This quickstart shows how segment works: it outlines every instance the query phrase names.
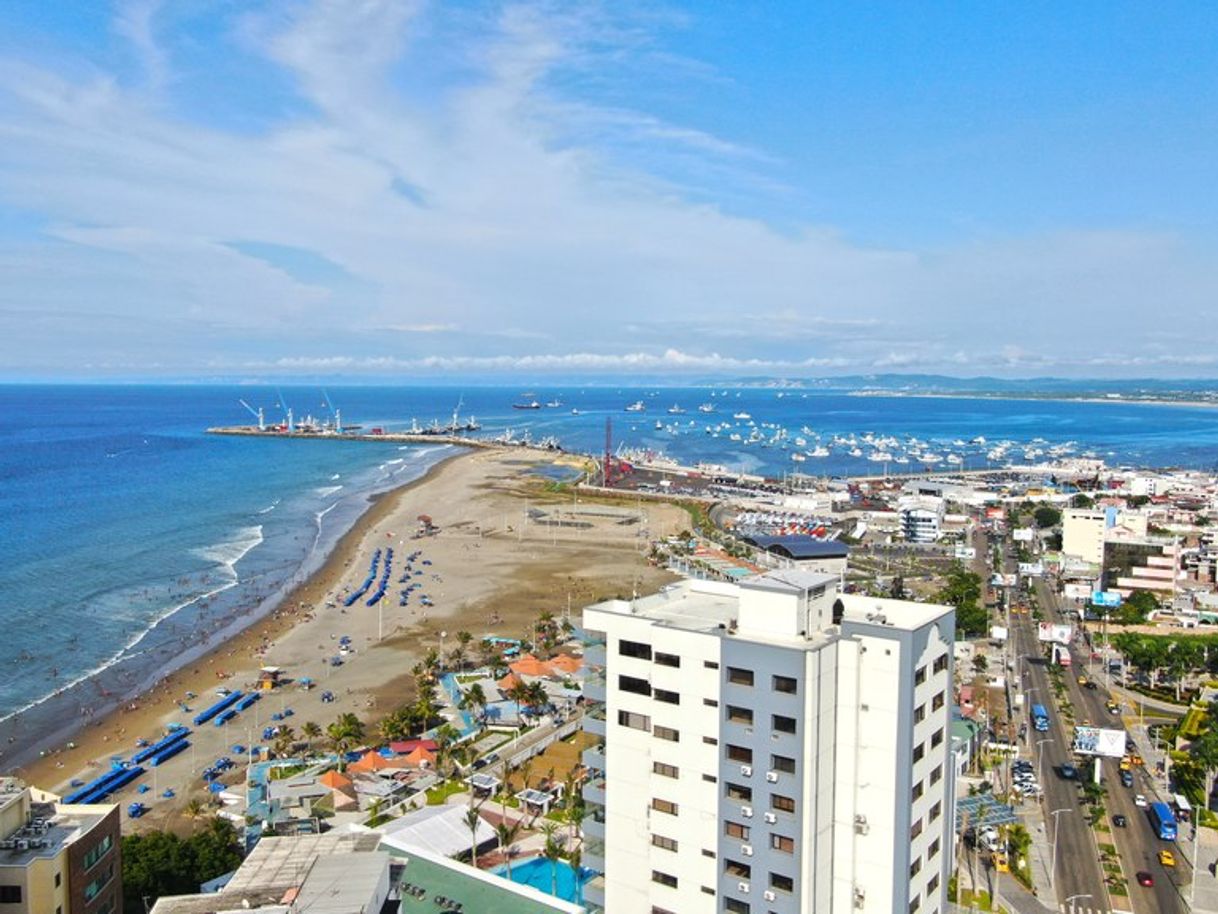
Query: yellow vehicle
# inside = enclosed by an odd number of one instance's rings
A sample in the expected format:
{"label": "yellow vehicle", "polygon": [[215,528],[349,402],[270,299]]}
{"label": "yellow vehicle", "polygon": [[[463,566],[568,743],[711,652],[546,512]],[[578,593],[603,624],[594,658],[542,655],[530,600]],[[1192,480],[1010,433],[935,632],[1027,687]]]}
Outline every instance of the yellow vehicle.
{"label": "yellow vehicle", "polygon": [[1126,756],[1121,759],[1119,766],[1121,771],[1128,771],[1132,769],[1132,764],[1129,756]]}
{"label": "yellow vehicle", "polygon": [[1136,766],[1140,766],[1144,765],[1144,761],[1140,755],[1135,753],[1130,756],[1132,763]]}
{"label": "yellow vehicle", "polygon": [[1087,677],[1084,675],[1079,675],[1077,679],[1078,684],[1085,686],[1088,681]]}
{"label": "yellow vehicle", "polygon": [[1175,867],[1175,859],[1173,853],[1168,850],[1161,850],[1159,853],[1159,860],[1162,865],[1166,867]]}

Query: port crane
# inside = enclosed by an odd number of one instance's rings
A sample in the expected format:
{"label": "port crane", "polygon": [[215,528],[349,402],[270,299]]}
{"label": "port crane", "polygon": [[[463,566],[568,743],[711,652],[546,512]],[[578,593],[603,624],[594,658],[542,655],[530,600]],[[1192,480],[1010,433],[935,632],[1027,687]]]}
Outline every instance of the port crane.
{"label": "port crane", "polygon": [[264,410],[260,407],[256,410],[252,407],[243,399],[239,399],[239,403],[257,419],[259,431],[265,431]]}
{"label": "port crane", "polygon": [[326,405],[330,412],[333,419],[334,429],[335,433],[341,434],[342,430],[341,417],[340,411],[335,408],[327,392],[323,387],[322,392]]}

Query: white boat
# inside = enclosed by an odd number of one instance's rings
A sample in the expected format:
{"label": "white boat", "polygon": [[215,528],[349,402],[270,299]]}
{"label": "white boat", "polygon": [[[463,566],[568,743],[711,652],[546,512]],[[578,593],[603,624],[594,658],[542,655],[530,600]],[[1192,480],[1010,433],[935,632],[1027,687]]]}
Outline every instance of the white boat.
{"label": "white boat", "polygon": [[733,418],[739,420],[748,420],[752,418],[750,414],[746,412],[741,411],[733,415]]}
{"label": "white boat", "polygon": [[624,408],[629,412],[643,412],[646,408],[642,400],[638,400]]}
{"label": "white boat", "polygon": [[701,412],[706,413],[710,413],[714,412],[714,408],[713,404],[707,403],[699,405],[698,410]]}
{"label": "white boat", "polygon": [[675,415],[680,414],[684,414],[685,410],[678,405],[674,404],[674,405],[668,408],[667,413]]}
{"label": "white boat", "polygon": [[828,448],[823,446],[818,446],[807,453],[810,456],[816,458],[824,458],[830,456],[830,452]]}
{"label": "white boat", "polygon": [[656,430],[662,430],[664,427],[661,421],[657,419],[654,426]]}
{"label": "white boat", "polygon": [[796,462],[803,462],[807,459],[804,454],[797,452],[791,453],[791,459]]}

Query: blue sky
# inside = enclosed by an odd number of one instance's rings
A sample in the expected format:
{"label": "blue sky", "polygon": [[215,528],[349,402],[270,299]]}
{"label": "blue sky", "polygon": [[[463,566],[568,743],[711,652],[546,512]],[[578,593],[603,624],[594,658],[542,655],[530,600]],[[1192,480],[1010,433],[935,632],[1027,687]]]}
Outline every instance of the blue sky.
{"label": "blue sky", "polygon": [[1212,376],[1218,373],[1214,315],[1218,284],[1215,190],[1218,9],[1209,4],[655,3],[432,3],[401,0],[136,0],[5,5],[0,20],[0,377],[256,377],[301,374],[410,377],[502,372],[821,375],[891,371],[1022,376]]}

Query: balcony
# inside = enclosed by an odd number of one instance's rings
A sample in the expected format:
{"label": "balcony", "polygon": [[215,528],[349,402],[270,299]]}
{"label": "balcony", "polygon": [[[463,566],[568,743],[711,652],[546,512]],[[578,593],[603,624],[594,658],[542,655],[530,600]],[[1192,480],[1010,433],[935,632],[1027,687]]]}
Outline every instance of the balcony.
{"label": "balcony", "polygon": [[607,654],[605,642],[601,641],[599,642],[590,642],[585,646],[584,653],[584,657],[585,665],[590,668],[604,668],[607,662]]}
{"label": "balcony", "polygon": [[602,705],[601,707],[589,710],[583,717],[582,728],[585,732],[589,733],[604,739],[607,734],[606,722],[604,716],[604,709]]}
{"label": "balcony", "polygon": [[[586,842],[597,841],[603,841],[605,837],[605,823],[603,817],[603,811],[597,810],[583,818],[581,824],[581,829]],[[585,865],[592,866],[585,861]],[[591,867],[598,870],[598,867]]]}
{"label": "balcony", "polygon": [[590,803],[597,804],[601,806],[605,806],[605,780],[602,776],[588,781],[583,785],[582,795],[586,803]]}
{"label": "balcony", "polygon": [[606,681],[604,675],[598,675],[587,679],[583,685],[583,695],[587,701],[605,702],[606,698]]}
{"label": "balcony", "polygon": [[598,875],[583,885],[583,899],[586,905],[598,910],[603,910],[605,902],[605,879],[603,875]]}
{"label": "balcony", "polygon": [[589,840],[584,843],[582,852],[581,865],[598,872],[603,872],[605,865],[605,849],[603,841],[597,840]]}
{"label": "balcony", "polygon": [[595,745],[584,750],[581,756],[581,762],[586,768],[598,771],[602,771],[606,770],[605,750],[603,745]]}

